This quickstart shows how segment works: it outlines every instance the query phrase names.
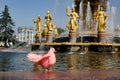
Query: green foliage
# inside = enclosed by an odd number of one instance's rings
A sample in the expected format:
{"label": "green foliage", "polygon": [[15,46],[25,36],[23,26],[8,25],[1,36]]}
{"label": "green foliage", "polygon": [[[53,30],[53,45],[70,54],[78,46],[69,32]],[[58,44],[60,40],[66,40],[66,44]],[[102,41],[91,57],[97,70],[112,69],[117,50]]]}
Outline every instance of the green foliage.
{"label": "green foliage", "polygon": [[[61,34],[62,32],[66,32],[65,31],[64,29],[59,27],[58,29],[58,33]],[[44,36],[44,31],[43,29],[42,36]]]}
{"label": "green foliage", "polygon": [[65,30],[61,28],[58,28],[58,33],[61,34],[63,32],[65,32]]}
{"label": "green foliage", "polygon": [[4,10],[0,15],[0,35],[1,41],[6,42],[13,42],[15,40],[14,35],[14,29],[13,31],[12,27],[15,26],[13,21],[12,21],[11,17],[9,13],[9,10],[6,4]]}

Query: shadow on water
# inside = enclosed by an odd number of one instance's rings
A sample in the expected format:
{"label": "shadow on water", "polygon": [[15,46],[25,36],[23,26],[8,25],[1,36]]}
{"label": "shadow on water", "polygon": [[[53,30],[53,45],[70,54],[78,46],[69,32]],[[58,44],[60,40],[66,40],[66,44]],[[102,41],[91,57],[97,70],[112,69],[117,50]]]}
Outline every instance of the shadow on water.
{"label": "shadow on water", "polygon": [[[118,53],[111,54],[109,53],[84,53],[84,54],[80,52],[70,52],[62,53],[56,52],[56,57],[57,61],[55,65],[51,67],[55,70],[60,70],[58,71],[65,70],[70,70],[77,69],[81,70],[82,69],[119,69],[120,67],[120,54]],[[32,71],[33,69],[33,63],[27,60],[26,55],[29,53],[25,52],[23,53],[13,52],[0,52],[0,71]]]}

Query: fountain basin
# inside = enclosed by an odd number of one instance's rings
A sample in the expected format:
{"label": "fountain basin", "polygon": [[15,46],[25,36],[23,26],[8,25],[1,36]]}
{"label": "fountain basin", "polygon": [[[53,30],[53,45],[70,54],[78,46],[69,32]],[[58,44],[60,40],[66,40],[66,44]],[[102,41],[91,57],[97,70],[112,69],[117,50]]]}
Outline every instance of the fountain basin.
{"label": "fountain basin", "polygon": [[55,42],[51,42],[53,43],[45,42],[47,43],[33,43],[32,46],[41,46],[39,45],[43,44],[48,47],[53,47],[58,51],[71,51],[71,47],[72,48],[75,47],[79,49],[73,50],[72,51],[80,51],[81,49],[84,50],[83,48],[86,47],[88,48],[88,51],[97,52],[113,52],[115,48],[118,48],[118,51],[120,51],[120,44],[118,43],[107,43],[93,42],[84,43],[80,42],[57,42],[59,43]]}

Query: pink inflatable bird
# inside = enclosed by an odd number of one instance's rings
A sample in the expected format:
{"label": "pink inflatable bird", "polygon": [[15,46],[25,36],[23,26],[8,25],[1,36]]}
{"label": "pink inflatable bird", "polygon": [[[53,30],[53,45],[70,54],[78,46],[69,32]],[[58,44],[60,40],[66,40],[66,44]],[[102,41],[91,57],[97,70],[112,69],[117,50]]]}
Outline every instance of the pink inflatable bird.
{"label": "pink inflatable bird", "polygon": [[55,49],[54,48],[50,48],[50,49],[47,54],[39,54],[29,53],[27,56],[29,61],[35,62],[35,63],[34,67],[35,66],[41,65],[46,71],[48,71],[50,70],[50,66],[54,65],[56,62],[56,57],[54,51],[55,53]]}

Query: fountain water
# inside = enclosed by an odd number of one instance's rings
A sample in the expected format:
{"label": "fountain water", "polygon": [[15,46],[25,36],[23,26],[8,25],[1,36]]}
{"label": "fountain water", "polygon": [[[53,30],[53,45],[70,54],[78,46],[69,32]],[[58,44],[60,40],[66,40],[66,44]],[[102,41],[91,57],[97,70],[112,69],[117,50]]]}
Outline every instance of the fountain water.
{"label": "fountain water", "polygon": [[116,7],[112,6],[111,11],[111,26],[112,34],[114,31],[115,26],[114,28],[115,25],[114,24],[116,12]]}
{"label": "fountain water", "polygon": [[[97,10],[96,15],[94,14],[92,14],[90,3],[89,1],[87,4],[87,10],[85,15],[83,12],[83,1],[81,1],[79,5],[80,9],[79,7],[79,13],[80,17],[79,22],[79,33],[81,34],[77,35],[79,34],[73,31],[73,32],[71,30],[73,29],[69,28],[70,32],[68,30],[66,34],[67,34],[65,38],[65,35],[59,36],[60,37],[55,39],[57,40],[53,40],[55,41],[48,43],[50,44],[45,43],[46,46],[52,46],[56,48],[56,50],[61,51],[71,51],[71,48],[74,47],[74,48],[78,47],[80,48],[74,51],[81,50],[79,51],[84,51],[85,46],[89,51],[93,51],[97,52],[102,51],[111,51],[113,48],[113,46],[117,46],[119,47],[120,43],[119,45],[115,44],[114,45],[112,40],[111,42],[113,43],[106,43],[106,42],[105,38],[109,36],[105,34],[111,32],[113,33],[114,29],[114,17],[116,13],[116,8],[114,7],[110,8],[110,5],[108,1],[107,4],[107,12],[106,12],[108,16],[106,20],[106,17],[104,12],[101,8],[101,5],[98,5],[98,12]],[[103,21],[103,22],[108,24],[106,24],[106,28],[104,28],[105,26],[101,23],[96,20],[98,19],[100,22],[101,17],[100,14],[102,15]],[[67,13],[71,13],[70,9],[67,6],[66,11]],[[97,22],[99,23],[99,25],[98,27]],[[75,24],[73,28],[77,27],[75,26]],[[107,22],[104,22],[105,19]],[[73,7],[74,7],[73,3],[72,6]],[[112,35],[112,37],[111,40],[113,37]],[[71,25],[70,23],[69,25]],[[100,25],[102,24],[102,26]],[[73,33],[74,32],[74,36]],[[75,21],[76,23],[76,20]]]}
{"label": "fountain water", "polygon": [[80,17],[79,22],[79,27],[80,29],[78,30],[82,31],[84,29],[83,24],[83,2],[80,2],[80,3],[79,7],[80,5],[79,13]]}
{"label": "fountain water", "polygon": [[90,4],[90,2],[88,2],[87,7],[87,12],[85,22],[85,31],[90,31],[91,29],[91,24],[92,14]]}
{"label": "fountain water", "polygon": [[[79,13],[81,17],[80,17],[79,21],[80,31],[90,31],[88,32],[93,31],[97,31],[97,24],[95,20],[93,20],[92,12],[91,11],[90,2],[88,2],[87,7],[86,17],[84,21],[83,18],[83,3],[81,0],[79,7],[80,5]],[[115,27],[114,23],[116,11],[116,7],[114,7],[110,8],[110,4],[108,0],[107,5],[107,11],[106,12],[108,17],[107,18],[106,23],[106,27],[105,31],[108,33],[109,33],[113,34],[114,30],[114,25]],[[100,10],[100,5],[98,5],[98,10]]]}
{"label": "fountain water", "polygon": [[114,27],[115,25],[114,24],[116,12],[116,7],[112,6],[111,8],[110,5],[110,4],[111,3],[107,2],[107,11],[106,12],[108,16],[106,22],[106,27],[107,25],[106,30],[107,33],[112,33],[113,35],[114,31]]}
{"label": "fountain water", "polygon": [[107,12],[106,10],[107,16],[106,24],[107,28],[106,26],[106,32],[109,32],[110,31],[111,21],[111,13],[110,4],[111,3],[107,2]]}
{"label": "fountain water", "polygon": [[81,33],[82,32],[87,32],[96,31],[96,23],[93,19],[92,13],[90,5],[90,2],[88,2],[87,7],[86,16],[84,20],[83,18],[83,14],[84,16],[83,11],[83,2],[81,1],[79,6],[80,6],[79,12],[80,16],[79,23]]}
{"label": "fountain water", "polygon": [[[106,10],[107,16],[106,25],[106,29],[105,30],[107,34],[111,34],[114,35],[115,24],[114,26],[114,24],[116,12],[116,7],[112,6],[111,8],[110,5],[109,0],[107,3],[107,12]],[[105,41],[110,42],[114,42],[112,40],[113,36],[107,36],[106,38],[107,40]],[[110,39],[110,37],[111,37],[111,38]]]}
{"label": "fountain water", "polygon": [[[54,16],[54,21],[56,21],[56,15],[57,17],[56,12],[57,14],[57,9],[59,1],[60,0],[55,0],[54,11],[53,10]],[[54,22],[56,23],[58,22]]]}

